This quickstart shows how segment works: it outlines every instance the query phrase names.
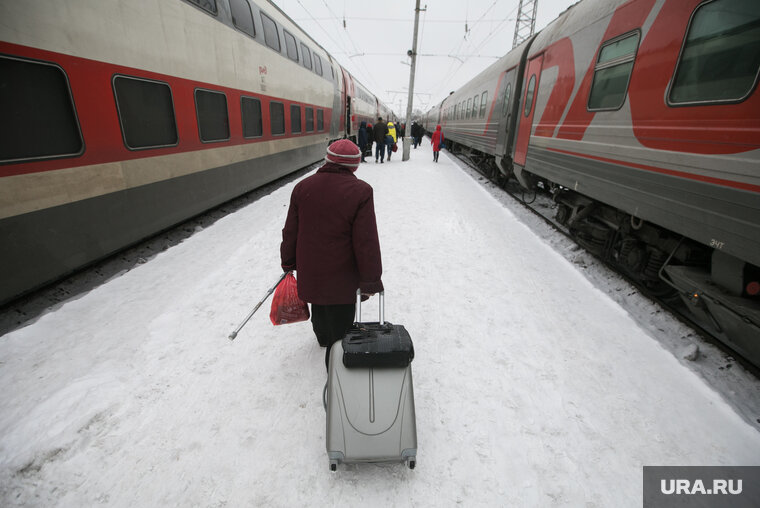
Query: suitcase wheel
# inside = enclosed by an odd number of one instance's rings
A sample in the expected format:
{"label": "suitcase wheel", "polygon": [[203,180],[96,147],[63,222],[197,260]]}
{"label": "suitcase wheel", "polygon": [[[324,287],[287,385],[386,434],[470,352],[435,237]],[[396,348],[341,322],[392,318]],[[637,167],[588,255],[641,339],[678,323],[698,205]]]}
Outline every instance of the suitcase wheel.
{"label": "suitcase wheel", "polygon": [[415,468],[416,464],[416,458],[411,456],[407,463],[408,467],[413,470]]}
{"label": "suitcase wheel", "polygon": [[337,460],[330,460],[329,466],[331,471],[333,472],[337,471],[337,464],[338,464]]}

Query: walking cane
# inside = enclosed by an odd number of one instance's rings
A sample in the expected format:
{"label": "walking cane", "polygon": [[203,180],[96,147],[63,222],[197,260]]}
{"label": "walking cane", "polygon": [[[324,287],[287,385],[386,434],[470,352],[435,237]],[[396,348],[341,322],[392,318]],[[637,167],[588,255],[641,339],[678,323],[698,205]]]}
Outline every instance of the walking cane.
{"label": "walking cane", "polygon": [[246,324],[254,314],[266,300],[274,291],[277,287],[287,275],[291,271],[285,271],[282,275],[274,285],[270,288],[266,294],[251,311],[244,320],[228,337],[231,341],[234,340],[239,332]]}

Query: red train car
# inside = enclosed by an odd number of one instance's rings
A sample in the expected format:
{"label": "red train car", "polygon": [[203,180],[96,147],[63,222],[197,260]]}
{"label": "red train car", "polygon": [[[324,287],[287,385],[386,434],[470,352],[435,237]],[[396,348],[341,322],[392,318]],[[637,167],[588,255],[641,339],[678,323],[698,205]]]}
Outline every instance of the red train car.
{"label": "red train car", "polygon": [[442,102],[437,111],[446,136],[458,148],[484,156],[495,180],[514,177],[524,186],[549,191],[558,204],[557,217],[583,245],[651,287],[674,287],[706,327],[760,366],[760,96],[757,92],[760,50],[760,3],[750,0],[584,0],[571,7],[543,31],[511,52]]}

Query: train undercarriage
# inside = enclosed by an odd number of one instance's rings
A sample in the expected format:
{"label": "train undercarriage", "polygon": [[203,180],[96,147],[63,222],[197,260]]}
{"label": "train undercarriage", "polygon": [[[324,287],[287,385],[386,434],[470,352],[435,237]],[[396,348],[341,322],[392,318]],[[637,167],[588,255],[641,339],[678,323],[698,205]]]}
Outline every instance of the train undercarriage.
{"label": "train undercarriage", "polygon": [[644,288],[652,296],[670,304],[681,302],[692,320],[708,333],[735,351],[756,368],[760,368],[760,268],[718,250],[682,237],[675,233],[540,177],[526,172],[514,171],[511,161],[497,158],[452,142],[451,151],[460,157],[464,157],[492,182],[502,188],[517,187],[518,181],[522,190],[544,194],[554,202],[553,222],[560,227],[581,246]]}

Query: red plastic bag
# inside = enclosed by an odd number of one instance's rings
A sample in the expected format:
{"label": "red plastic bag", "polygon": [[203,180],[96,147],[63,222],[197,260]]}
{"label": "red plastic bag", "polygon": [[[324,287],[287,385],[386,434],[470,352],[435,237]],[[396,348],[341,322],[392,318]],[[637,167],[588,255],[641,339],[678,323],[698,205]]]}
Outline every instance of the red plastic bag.
{"label": "red plastic bag", "polygon": [[310,316],[307,304],[298,297],[297,290],[297,281],[290,271],[283,280],[277,287],[274,293],[270,314],[270,319],[273,325],[278,325],[298,322],[308,320]]}
{"label": "red plastic bag", "polygon": [[396,153],[398,148],[396,143],[395,142],[392,146],[392,152]]}

